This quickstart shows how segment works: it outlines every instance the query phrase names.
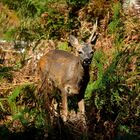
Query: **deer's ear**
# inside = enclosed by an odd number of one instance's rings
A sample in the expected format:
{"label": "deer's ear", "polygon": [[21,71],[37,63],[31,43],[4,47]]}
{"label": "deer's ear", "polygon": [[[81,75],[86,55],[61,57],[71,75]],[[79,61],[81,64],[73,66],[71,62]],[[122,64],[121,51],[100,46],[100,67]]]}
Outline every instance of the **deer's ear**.
{"label": "deer's ear", "polygon": [[70,35],[69,40],[70,40],[70,44],[74,47],[75,47],[76,49],[77,45],[79,45],[78,39],[74,36],[72,35]]}

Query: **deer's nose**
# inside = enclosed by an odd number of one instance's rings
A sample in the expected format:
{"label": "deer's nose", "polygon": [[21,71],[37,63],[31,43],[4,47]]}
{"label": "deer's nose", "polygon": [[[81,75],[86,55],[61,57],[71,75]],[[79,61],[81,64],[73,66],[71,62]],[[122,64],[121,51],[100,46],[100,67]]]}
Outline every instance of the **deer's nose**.
{"label": "deer's nose", "polygon": [[85,58],[87,59],[84,59],[83,63],[85,64],[83,65],[87,65],[91,64],[91,60],[89,58]]}

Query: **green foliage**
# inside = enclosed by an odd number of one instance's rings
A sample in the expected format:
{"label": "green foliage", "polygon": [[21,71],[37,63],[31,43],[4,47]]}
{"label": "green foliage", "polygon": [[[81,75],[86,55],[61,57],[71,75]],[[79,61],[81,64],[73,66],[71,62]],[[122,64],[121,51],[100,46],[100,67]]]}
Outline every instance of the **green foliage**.
{"label": "green foliage", "polygon": [[[99,45],[99,50],[95,52],[91,70],[91,79],[86,91],[85,99],[87,99],[86,105],[91,107],[94,112],[92,116],[90,116],[91,112],[87,110],[88,123],[89,130],[94,134],[89,133],[95,136],[100,135],[100,131],[104,131],[101,137],[104,138],[104,135],[110,134],[109,129],[128,134],[139,134],[136,130],[139,125],[140,109],[140,76],[140,54],[138,34],[139,28],[139,22],[135,18],[127,23],[126,18],[121,13],[121,3],[112,1],[99,0],[94,2],[87,0],[41,0],[43,1],[35,0],[2,0],[1,2],[6,5],[6,10],[0,14],[0,23],[1,27],[0,32],[5,38],[11,40],[11,39],[22,40],[29,43],[39,41],[42,39],[54,39],[57,41],[62,38],[67,39],[69,32],[78,34],[79,28],[90,28],[91,21],[94,21],[96,17],[99,17],[99,27],[104,27],[108,32],[103,33],[104,36],[99,37],[99,42],[97,46]],[[35,93],[37,92],[34,85],[28,84],[22,85],[11,89],[7,89],[0,93],[0,112],[1,114],[0,119],[3,119],[7,114],[12,116],[12,123],[18,120],[25,129],[30,127],[32,125],[39,129],[43,129],[48,126],[50,127],[46,122],[45,117],[48,112],[42,107],[44,105],[43,96],[41,95],[41,99],[37,101]],[[12,84],[13,77],[12,73],[15,70],[20,70],[25,63],[26,52],[22,57],[20,62],[16,61],[14,67],[0,67],[0,85],[5,79]],[[113,49],[114,53],[112,53],[109,60],[105,52],[100,49],[100,42],[104,46],[104,42],[100,41],[101,38],[110,39],[112,44],[110,50]],[[58,48],[63,50],[70,51],[70,49],[67,42],[58,42]],[[61,131],[62,130],[66,131],[69,129],[65,129],[64,124],[62,124],[58,121],[59,125],[51,132],[55,132],[57,127]],[[3,128],[2,130],[3,134],[8,134],[7,130]],[[73,100],[71,100],[70,105],[74,108]],[[15,18],[18,14],[19,21]],[[100,28],[98,34],[102,34]],[[52,136],[57,136],[57,134],[53,133]],[[18,21],[20,25],[15,25]],[[89,23],[84,25],[80,23]],[[109,43],[106,48],[110,47]],[[89,123],[92,119],[93,123]],[[12,25],[10,18],[12,18]],[[26,49],[28,50],[28,45]]]}
{"label": "green foliage", "polygon": [[128,126],[124,125],[120,125],[119,128],[121,132],[131,133],[130,132],[130,130]]}
{"label": "green foliage", "polygon": [[124,33],[123,29],[124,31],[122,24],[122,19],[120,18],[121,16],[120,12],[121,14],[121,6],[120,2],[116,2],[118,3],[113,4],[112,11],[113,14],[112,19],[108,26],[108,29],[109,33],[113,35],[115,39],[114,40],[115,45],[121,44],[119,43],[122,41],[123,37],[123,31]]}
{"label": "green foliage", "polygon": [[45,10],[45,6],[46,2],[45,0],[41,1],[35,0],[19,0],[21,1],[16,0],[12,1],[13,0],[2,0],[3,3],[8,5],[10,9],[15,10],[19,13],[19,16],[21,16],[25,18],[30,17],[34,17],[38,15],[40,15],[40,13],[41,13]]}
{"label": "green foliage", "polygon": [[54,9],[52,9],[48,11],[49,15],[47,19],[47,22],[45,26],[46,32],[48,36],[48,38],[60,38],[64,30],[67,31],[67,25],[65,23],[65,19],[64,14],[60,13],[58,13],[60,12]]}
{"label": "green foliage", "polygon": [[[38,27],[38,22],[32,19],[28,19],[28,21],[22,20],[20,25],[17,29],[16,35],[15,36],[17,40],[22,40],[28,42],[32,41],[39,38],[40,35],[39,35],[40,30],[41,32],[39,25]],[[38,30],[39,32],[35,32]]]}
{"label": "green foliage", "polygon": [[11,40],[13,37],[14,34],[15,36],[16,30],[15,28],[10,28],[5,32],[4,37],[6,40]]}
{"label": "green foliage", "polygon": [[89,82],[88,86],[86,90],[86,94],[85,97],[88,98],[90,98],[92,96],[92,92],[97,89],[98,89],[103,86],[102,80],[104,73],[104,65],[106,64],[106,60],[105,55],[102,51],[96,51],[94,55],[94,59],[92,63],[95,65],[91,67],[93,67],[93,68],[97,67],[97,78],[96,82],[94,79],[94,81],[90,81],[90,84]]}
{"label": "green foliage", "polygon": [[11,110],[11,113],[14,114],[18,112],[18,108],[16,106],[16,99],[19,95],[21,93],[22,87],[17,87],[19,88],[16,88],[8,98],[8,102]]}
{"label": "green foliage", "polygon": [[113,13],[113,19],[119,19],[120,17],[121,3],[119,2],[115,3],[116,4],[113,3],[112,11]]}
{"label": "green foliage", "polygon": [[12,79],[12,75],[11,70],[13,70],[13,68],[11,67],[0,67],[0,80],[4,78],[9,79],[7,80],[11,80]]}
{"label": "green foliage", "polygon": [[[8,97],[0,98],[0,111],[4,113],[7,111],[10,111],[6,113],[9,113],[12,115],[13,122],[14,121],[18,120],[24,127],[27,127],[33,124],[38,128],[45,125],[45,119],[44,113],[40,110],[43,110],[38,106],[36,109],[35,107],[37,103],[35,95],[35,88],[34,86],[29,84],[26,84],[15,88],[12,92]],[[8,107],[9,109],[6,108]]]}
{"label": "green foliage", "polygon": [[7,7],[8,6],[5,6],[1,5],[0,18],[0,27],[1,25],[0,32],[0,38],[4,38],[8,40],[12,40],[13,38],[13,34],[15,34],[15,30],[16,32],[15,26],[17,26],[18,22],[19,22],[15,12],[14,11],[10,11]]}
{"label": "green foliage", "polygon": [[65,1],[69,4],[67,5],[70,5],[74,7],[81,7],[88,3],[90,1],[88,0],[79,0],[81,1],[77,0],[67,0]]}
{"label": "green foliage", "polygon": [[109,25],[108,28],[109,32],[111,33],[115,33],[120,25],[120,20],[121,22],[120,15],[121,5],[118,1],[118,3],[113,4],[112,10],[113,16],[112,15],[112,20]]}
{"label": "green foliage", "polygon": [[[122,127],[117,126],[119,127],[118,128],[121,132],[122,130],[126,133],[130,133],[131,130],[134,134],[132,127],[133,126],[138,125],[138,117],[140,114],[140,106],[136,104],[140,101],[139,98],[140,82],[135,79],[139,79],[138,70],[139,65],[134,65],[136,66],[135,71],[129,70],[129,65],[130,63],[134,58],[139,56],[139,53],[136,53],[137,51],[130,50],[126,48],[126,50],[122,51],[115,55],[113,61],[112,59],[112,63],[108,66],[106,70],[103,70],[103,59],[99,60],[100,65],[97,63],[95,63],[96,68],[97,66],[98,71],[97,75],[97,80],[89,85],[89,90],[87,96],[88,97],[86,98],[91,97],[92,100],[97,109],[101,111],[105,115],[101,116],[105,119],[109,120],[113,117],[116,124],[118,125],[123,124]],[[135,124],[132,124],[133,122],[134,121],[127,119],[132,117],[133,115],[133,120],[135,117]],[[138,59],[136,63],[137,64],[138,64]],[[130,80],[132,82],[127,82]],[[90,91],[91,94],[89,94],[89,91]]]}
{"label": "green foliage", "polygon": [[60,42],[57,47],[61,50],[63,50],[70,51],[70,47],[69,47],[67,42]]}
{"label": "green foliage", "polygon": [[4,98],[0,98],[0,110],[3,112],[7,111],[6,110],[4,107],[4,102],[8,99]]}
{"label": "green foliage", "polygon": [[[65,17],[64,13],[58,10],[57,5],[58,7],[59,3],[55,6],[57,7],[53,7],[53,4],[57,4],[53,1],[46,1],[42,2],[36,1],[30,1],[34,6],[35,7],[37,12],[29,12],[28,10],[28,6],[23,7],[24,12],[25,11],[27,11],[28,14],[30,13],[34,13],[36,15],[34,15],[35,17],[30,16],[30,15],[24,15],[20,14],[21,16],[21,21],[20,25],[17,29],[17,33],[15,35],[16,39],[21,40],[28,41],[26,42],[31,41],[45,39],[47,38],[48,39],[52,38],[57,39],[61,38],[61,37],[64,33],[64,32],[68,30],[68,28]],[[22,10],[20,7],[18,11],[18,8],[17,11],[25,14],[27,14],[21,11]],[[46,16],[41,16],[44,14]],[[26,4],[26,1],[25,2]],[[38,6],[39,5],[41,6]]]}

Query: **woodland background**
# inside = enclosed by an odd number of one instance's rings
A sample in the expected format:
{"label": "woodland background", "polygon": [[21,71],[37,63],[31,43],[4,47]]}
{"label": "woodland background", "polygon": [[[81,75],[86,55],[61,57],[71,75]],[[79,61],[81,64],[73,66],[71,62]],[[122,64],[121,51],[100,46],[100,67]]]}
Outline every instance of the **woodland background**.
{"label": "woodland background", "polygon": [[[76,140],[81,139],[85,140],[89,139],[93,140],[106,139],[117,139],[115,140],[131,139],[135,140],[140,138],[140,64],[140,12],[133,8],[122,5],[122,1],[116,0],[46,0],[1,0],[0,5],[0,139],[4,140],[15,139],[53,139],[72,139]],[[38,89],[39,81],[36,73],[37,69],[36,68],[38,60],[49,48],[57,48],[69,51],[73,51],[69,45],[68,39],[70,34],[76,35],[80,39],[85,40],[89,37],[96,19],[98,20],[98,30],[99,36],[95,48],[96,50],[90,70],[90,80],[85,95],[86,108],[87,126],[87,132],[82,131],[80,120],[76,122],[69,122],[65,124],[58,119],[56,119],[55,123],[50,124],[45,121],[45,115],[46,113],[42,107],[43,102],[37,98],[41,94]],[[73,109],[73,101],[68,101]]]}

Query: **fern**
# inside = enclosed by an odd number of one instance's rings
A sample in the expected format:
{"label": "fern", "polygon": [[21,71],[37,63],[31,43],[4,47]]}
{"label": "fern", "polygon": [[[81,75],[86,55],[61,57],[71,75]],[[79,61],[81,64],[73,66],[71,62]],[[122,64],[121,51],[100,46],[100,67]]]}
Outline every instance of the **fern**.
{"label": "fern", "polygon": [[11,110],[11,113],[14,114],[18,112],[18,109],[16,105],[16,99],[20,94],[22,91],[22,87],[17,87],[8,98],[8,102]]}
{"label": "fern", "polygon": [[112,14],[113,12],[112,20],[108,26],[108,29],[109,33],[113,34],[118,32],[118,31],[120,27],[121,21],[120,14],[121,6],[120,2],[116,3],[115,3],[112,8]]}
{"label": "fern", "polygon": [[17,97],[18,97],[22,90],[22,87],[17,87],[8,98],[9,103],[10,102],[14,102]]}
{"label": "fern", "polygon": [[67,42],[60,42],[57,47],[61,50],[63,50],[70,51],[70,47],[69,49],[68,44]]}
{"label": "fern", "polygon": [[6,98],[0,98],[0,108],[4,113],[6,110],[4,107],[4,106],[3,102],[7,100]]}
{"label": "fern", "polygon": [[93,91],[98,89],[102,87],[103,85],[102,80],[104,72],[104,65],[106,62],[105,58],[105,54],[101,51],[97,51],[96,53],[95,51],[94,58],[94,62],[92,62],[96,65],[93,67],[97,67],[97,72],[98,70],[97,75],[97,80],[93,82],[94,81],[90,81],[90,82],[87,87],[85,96],[86,98],[90,98],[92,95],[92,93]]}

